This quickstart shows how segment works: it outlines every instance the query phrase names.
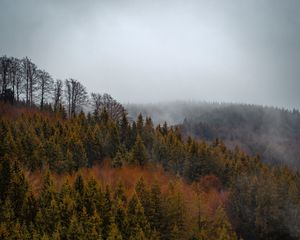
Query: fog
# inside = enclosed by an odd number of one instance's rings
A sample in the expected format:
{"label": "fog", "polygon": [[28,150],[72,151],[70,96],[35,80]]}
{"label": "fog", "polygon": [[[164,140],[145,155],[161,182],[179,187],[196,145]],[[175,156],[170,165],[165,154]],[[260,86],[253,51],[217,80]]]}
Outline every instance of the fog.
{"label": "fog", "polygon": [[90,91],[108,92],[123,103],[150,103],[164,101],[182,100],[250,103],[300,109],[300,67],[300,1],[294,0],[281,1],[277,0],[237,0],[217,1],[191,0],[183,1],[169,0],[89,1],[29,0],[0,0],[0,54],[18,57],[28,56],[37,64],[51,73],[53,77],[63,79],[69,77],[78,78]]}
{"label": "fog", "polygon": [[281,165],[283,164],[293,168],[300,169],[300,151],[299,147],[300,133],[300,112],[295,110],[291,111],[270,107],[263,107],[255,105],[234,104],[222,103],[224,104],[203,102],[182,102],[178,101],[174,102],[155,104],[130,104],[126,105],[130,119],[135,120],[140,113],[144,116],[150,116],[155,125],[167,123],[167,124],[180,127],[182,135],[211,142],[218,138],[222,139],[228,148],[233,149],[238,146],[244,151],[251,155],[259,154],[263,162]]}

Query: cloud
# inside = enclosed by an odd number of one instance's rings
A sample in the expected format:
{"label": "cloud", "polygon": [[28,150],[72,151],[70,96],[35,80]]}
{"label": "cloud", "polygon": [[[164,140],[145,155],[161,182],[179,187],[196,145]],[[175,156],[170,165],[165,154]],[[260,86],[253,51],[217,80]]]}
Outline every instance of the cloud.
{"label": "cloud", "polygon": [[299,77],[300,49],[300,2],[295,0],[284,1],[274,0],[260,1],[256,0],[200,1],[193,0],[183,1],[159,0],[123,1],[119,0],[105,1],[71,1],[3,0],[0,4],[1,53],[20,57],[28,55],[35,62],[58,78],[74,77],[83,82],[90,90],[110,93],[123,102],[152,102],[172,100],[209,100],[254,103],[290,107],[300,107],[299,95],[300,85]]}

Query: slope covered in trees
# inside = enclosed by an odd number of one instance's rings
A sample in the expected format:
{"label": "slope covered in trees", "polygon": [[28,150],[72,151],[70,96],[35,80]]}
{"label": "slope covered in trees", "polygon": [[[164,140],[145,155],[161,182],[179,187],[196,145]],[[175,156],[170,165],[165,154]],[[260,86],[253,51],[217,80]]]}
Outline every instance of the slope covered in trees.
{"label": "slope covered in trees", "polygon": [[[83,84],[76,80],[68,78],[64,83],[58,79],[43,102],[35,99],[39,90],[27,84],[27,76],[21,71],[21,86],[25,86],[18,98],[14,89],[14,83],[9,76],[9,69],[4,71],[2,65],[1,74],[2,89],[0,107],[0,234],[2,239],[164,239],[286,239],[300,239],[300,173],[283,166],[267,165],[261,161],[259,156],[250,156],[238,148],[230,149],[219,139],[207,142],[183,135],[181,127],[171,127],[166,124],[154,126],[151,118],[139,114],[136,119],[129,119],[123,106],[107,94],[92,94],[90,100]],[[93,110],[88,114],[81,111],[89,103]]]}
{"label": "slope covered in trees", "polygon": [[[80,233],[73,233],[84,236],[84,226],[77,226],[85,223],[80,214],[86,214],[83,205],[79,206],[79,211],[66,218],[71,222],[61,223],[62,219],[56,220],[60,225],[51,226],[39,219],[39,210],[44,214],[56,210],[61,213],[62,209],[52,209],[62,204],[58,198],[61,194],[61,188],[51,186],[53,196],[46,191],[48,202],[42,203],[42,192],[36,195],[31,194],[32,182],[28,184],[21,170],[31,171],[44,171],[48,169],[59,176],[74,174],[80,169],[101,164],[107,159],[114,168],[128,168],[138,166],[145,169],[157,169],[157,165],[162,166],[163,170],[183,179],[201,192],[205,192],[207,176],[213,176],[208,185],[213,185],[216,192],[227,196],[223,206],[227,214],[221,208],[213,216],[222,215],[221,225],[225,228],[221,232],[228,237],[219,239],[235,239],[235,235],[231,232],[231,227],[235,230],[237,235],[246,239],[295,239],[299,238],[300,220],[299,202],[300,174],[283,167],[271,167],[263,164],[258,157],[250,157],[237,148],[233,150],[228,150],[220,140],[212,143],[199,142],[190,138],[186,140],[182,137],[178,128],[173,128],[166,125],[154,128],[150,118],[144,119],[141,114],[136,121],[129,123],[125,114],[119,122],[109,118],[105,110],[100,114],[86,115],[81,113],[69,119],[65,119],[54,113],[1,105],[2,112],[0,124],[1,142],[1,184],[2,208],[0,216],[13,215],[2,219],[2,234],[16,234],[11,229],[18,229],[31,238],[34,233],[50,237],[49,233],[54,229],[62,239],[69,238],[65,234],[79,229]],[[151,239],[152,234],[158,234],[160,239],[217,239],[215,235],[219,230],[211,221],[204,223],[198,219],[192,221],[177,223],[160,231],[152,226],[148,229],[138,229],[135,234],[145,235],[143,239]],[[127,235],[120,230],[120,226],[113,222],[100,209],[97,213],[105,224],[113,224],[105,227],[95,223],[101,229],[95,232],[105,239],[110,239],[108,233],[121,234],[124,239],[129,239]],[[29,213],[34,215],[28,221],[20,209],[21,205],[30,208]],[[137,214],[147,213],[152,207],[144,203]],[[86,200],[76,200],[76,194],[70,193],[69,201],[76,201],[70,207],[78,201],[82,204]],[[180,234],[186,231],[185,224],[192,228],[189,236]],[[136,190],[127,196],[128,201],[133,201]],[[151,217],[146,215],[141,221],[152,222]],[[34,201],[35,210],[31,209],[27,201]],[[131,208],[128,202],[124,210],[128,215]],[[195,216],[195,207],[187,214]],[[98,215],[89,215],[88,219],[98,218]],[[109,208],[114,208],[116,203],[112,201]],[[115,190],[113,186],[109,191],[113,194]],[[167,224],[171,220],[163,220],[163,224]],[[78,185],[89,186],[86,182]],[[206,204],[210,204],[210,199],[206,199]],[[114,215],[115,222],[119,216]],[[174,233],[177,237],[169,237]],[[11,226],[5,225],[10,221]],[[208,234],[207,238],[201,235]],[[77,191],[71,188],[71,192]]]}
{"label": "slope covered in trees", "polygon": [[190,136],[208,141],[212,141],[217,138],[221,138],[225,142],[226,146],[233,148],[237,145],[249,154],[253,155],[259,154],[264,162],[275,164],[286,165],[300,169],[300,148],[298,147],[300,143],[300,132],[299,128],[300,122],[300,114],[298,110],[291,111],[269,107],[265,107],[253,105],[233,104],[202,103],[188,102],[174,102],[174,103],[154,105],[127,105],[129,116],[135,117],[141,112],[144,114],[152,116],[154,122],[159,123],[166,121],[180,127],[181,131],[184,136]]}

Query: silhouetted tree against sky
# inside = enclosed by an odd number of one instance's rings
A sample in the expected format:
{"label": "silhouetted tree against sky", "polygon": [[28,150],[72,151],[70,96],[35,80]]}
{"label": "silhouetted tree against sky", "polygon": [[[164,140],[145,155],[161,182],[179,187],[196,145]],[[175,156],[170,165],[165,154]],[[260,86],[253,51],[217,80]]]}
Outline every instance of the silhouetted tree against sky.
{"label": "silhouetted tree against sky", "polygon": [[2,56],[0,60],[0,69],[1,77],[2,93],[4,93],[8,85],[8,75],[11,63],[11,59],[6,56]]}
{"label": "silhouetted tree against sky", "polygon": [[126,112],[125,109],[122,104],[118,102],[110,95],[106,93],[102,94],[104,95],[97,93],[92,93],[91,96],[91,102],[94,109],[94,112],[98,114],[102,112],[105,108],[110,118],[117,121],[121,120],[123,114]]}
{"label": "silhouetted tree against sky", "polygon": [[74,79],[70,78],[65,80],[66,92],[66,96],[68,107],[68,113],[69,117],[73,116],[75,115],[77,110],[81,107],[87,103],[88,97],[86,89],[80,82]]}
{"label": "silhouetted tree against sky", "polygon": [[59,107],[62,103],[63,93],[63,84],[62,80],[58,79],[57,79],[54,84],[53,93],[53,108],[55,112],[57,111]]}
{"label": "silhouetted tree against sky", "polygon": [[38,88],[39,92],[40,106],[41,110],[43,110],[45,101],[45,98],[50,94],[53,87],[53,80],[49,73],[44,70],[38,70]]}
{"label": "silhouetted tree against sky", "polygon": [[37,89],[36,87],[39,75],[38,74],[38,69],[36,65],[27,57],[25,57],[22,61],[23,72],[23,76],[25,80],[24,85],[25,93],[26,97],[25,99],[26,103],[30,106],[33,106],[34,102],[34,93]]}

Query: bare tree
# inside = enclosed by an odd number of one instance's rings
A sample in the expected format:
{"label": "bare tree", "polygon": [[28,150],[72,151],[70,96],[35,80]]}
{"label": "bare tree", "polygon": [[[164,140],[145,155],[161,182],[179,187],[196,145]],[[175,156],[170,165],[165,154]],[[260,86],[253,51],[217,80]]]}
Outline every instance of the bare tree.
{"label": "bare tree", "polygon": [[57,79],[54,84],[53,93],[53,98],[54,110],[55,112],[58,111],[60,104],[62,104],[63,88],[63,84],[62,80],[58,79]]}
{"label": "bare tree", "polygon": [[105,109],[111,119],[118,121],[122,118],[123,114],[127,112],[126,111],[122,104],[118,102],[110,95],[106,93],[102,95],[98,93],[92,93],[91,96],[91,103],[96,113],[99,113]]}
{"label": "bare tree", "polygon": [[40,94],[39,93],[40,103],[40,107],[42,111],[44,107],[45,100],[49,95],[52,89],[53,85],[53,80],[49,73],[44,70],[38,70],[38,81],[37,83]]}
{"label": "bare tree", "polygon": [[9,72],[11,65],[11,59],[6,56],[4,56],[0,58],[0,68],[1,80],[2,90],[1,88],[2,93],[6,93],[5,92],[8,86],[9,82],[8,78]]}
{"label": "bare tree", "polygon": [[14,96],[14,98],[18,101],[19,101],[20,91],[20,87],[22,80],[21,64],[19,59],[11,57],[11,61],[9,73],[9,80]]}
{"label": "bare tree", "polygon": [[76,113],[79,107],[81,107],[85,104],[87,103],[88,97],[86,89],[80,82],[74,79],[67,79],[65,80],[66,90],[66,95],[68,106],[68,113],[69,117],[75,116]]}
{"label": "bare tree", "polygon": [[23,76],[25,80],[24,85],[26,97],[25,99],[27,104],[31,105],[29,106],[33,105],[34,101],[34,93],[36,89],[36,86],[38,78],[38,70],[36,65],[27,57],[22,60],[22,64]]}
{"label": "bare tree", "polygon": [[21,61],[18,59],[17,71],[15,76],[14,83],[14,92],[16,100],[18,101],[20,100],[20,96],[22,92],[23,77],[22,72],[21,65]]}

